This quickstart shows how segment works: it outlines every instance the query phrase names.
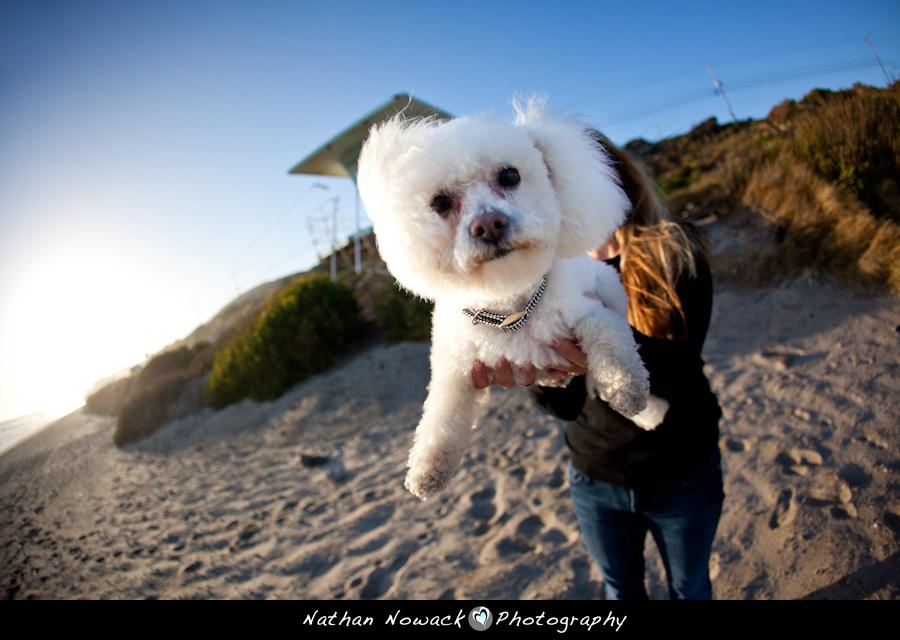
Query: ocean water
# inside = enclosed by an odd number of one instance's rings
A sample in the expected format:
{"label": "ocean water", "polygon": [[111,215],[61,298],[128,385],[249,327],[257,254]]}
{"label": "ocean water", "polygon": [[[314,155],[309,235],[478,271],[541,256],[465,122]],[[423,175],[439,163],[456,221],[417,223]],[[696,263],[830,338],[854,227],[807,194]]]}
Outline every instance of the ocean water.
{"label": "ocean water", "polygon": [[0,422],[0,455],[12,448],[20,442],[61,417],[60,413],[40,412]]}

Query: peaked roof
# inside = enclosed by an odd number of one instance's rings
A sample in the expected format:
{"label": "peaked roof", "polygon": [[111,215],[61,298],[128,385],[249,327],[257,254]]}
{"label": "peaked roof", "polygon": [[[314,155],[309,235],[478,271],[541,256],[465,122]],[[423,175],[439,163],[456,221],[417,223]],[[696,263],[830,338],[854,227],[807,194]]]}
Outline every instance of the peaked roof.
{"label": "peaked roof", "polygon": [[372,112],[326,143],[291,169],[289,174],[304,174],[319,175],[356,178],[356,170],[359,153],[363,143],[373,125],[384,121],[401,111],[410,116],[436,115],[441,118],[452,119],[449,114],[428,104],[418,100],[407,94],[397,94],[389,102]]}

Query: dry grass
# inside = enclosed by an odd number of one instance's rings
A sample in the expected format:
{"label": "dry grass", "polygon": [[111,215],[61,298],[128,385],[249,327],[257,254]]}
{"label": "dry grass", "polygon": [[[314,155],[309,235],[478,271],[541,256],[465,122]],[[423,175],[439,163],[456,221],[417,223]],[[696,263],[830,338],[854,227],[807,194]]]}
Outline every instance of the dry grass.
{"label": "dry grass", "polygon": [[189,380],[186,376],[175,374],[170,377],[156,381],[152,386],[135,393],[126,401],[119,414],[117,425],[113,437],[114,445],[120,446],[143,439],[153,433],[169,420],[169,407],[177,401],[184,391]]}
{"label": "dry grass", "polygon": [[661,185],[675,187],[666,194],[672,212],[688,217],[725,216],[742,204],[774,226],[779,242],[778,262],[790,272],[809,267],[864,286],[886,287],[896,295],[900,293],[900,93],[900,82],[885,90],[862,86],[836,93],[816,90],[799,103],[788,101],[773,109],[767,121],[752,121],[714,128],[705,123],[688,135],[660,142],[640,154]]}
{"label": "dry grass", "polygon": [[840,185],[826,181],[807,166],[795,164],[772,164],[760,168],[752,175],[741,201],[758,212],[769,222],[783,230],[780,254],[785,266],[791,270],[812,267],[820,271],[840,276],[865,286],[886,286],[896,294],[900,293],[900,229],[894,221],[876,218],[867,207]]}
{"label": "dry grass", "polygon": [[[211,357],[208,344],[202,343],[191,347],[184,346],[160,353],[147,362],[139,374],[127,379],[126,394],[118,399],[119,404],[111,411],[106,412],[118,416],[117,427],[113,437],[115,445],[120,446],[147,437],[172,418],[169,409],[185,392],[192,380],[204,374],[211,367]],[[108,390],[104,388],[95,395],[102,396]],[[90,397],[87,404],[90,411]]]}

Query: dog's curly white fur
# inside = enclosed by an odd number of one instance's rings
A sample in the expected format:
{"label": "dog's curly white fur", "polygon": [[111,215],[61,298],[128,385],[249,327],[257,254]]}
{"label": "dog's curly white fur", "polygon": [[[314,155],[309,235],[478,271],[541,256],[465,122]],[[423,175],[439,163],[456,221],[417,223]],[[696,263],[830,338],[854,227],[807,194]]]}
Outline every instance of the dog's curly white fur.
{"label": "dog's curly white fur", "polygon": [[[443,488],[457,467],[488,392],[474,388],[470,372],[476,358],[492,368],[502,359],[519,366],[532,362],[539,370],[565,364],[547,344],[556,336],[575,338],[586,355],[600,395],[624,416],[635,416],[646,408],[649,389],[648,377],[625,319],[627,303],[616,269],[588,258],[584,253],[605,240],[623,223],[630,206],[605,155],[584,125],[573,119],[548,115],[538,104],[521,108],[515,125],[494,113],[453,120],[394,118],[372,129],[359,160],[358,187],[374,228],[381,255],[400,284],[421,297],[434,301],[431,383],[409,459],[406,487],[422,500]],[[505,315],[523,310],[547,274],[547,287],[542,299],[521,330],[507,333],[495,327],[475,324],[461,313],[463,308],[484,309]],[[643,428],[654,428],[661,419],[657,405]]]}

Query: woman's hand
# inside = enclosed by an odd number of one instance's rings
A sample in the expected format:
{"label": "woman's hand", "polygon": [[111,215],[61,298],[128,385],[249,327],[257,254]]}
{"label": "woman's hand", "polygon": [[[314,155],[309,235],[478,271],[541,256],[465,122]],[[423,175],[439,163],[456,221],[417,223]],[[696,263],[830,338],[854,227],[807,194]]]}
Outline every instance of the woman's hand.
{"label": "woman's hand", "polygon": [[500,386],[506,390],[516,386],[530,387],[534,382],[536,377],[536,369],[534,365],[529,363],[520,367],[514,367],[505,359],[501,359],[494,368],[487,367],[484,363],[478,360],[474,361],[471,374],[473,385],[480,390],[492,385]]}
{"label": "woman's hand", "polygon": [[[507,360],[503,359],[492,368],[486,366],[483,362],[475,360],[471,372],[472,381],[474,386],[479,389],[484,389],[490,386],[499,386],[505,389],[509,389],[515,386],[529,387],[535,382],[537,371],[534,365],[530,363],[519,367],[512,366]],[[551,348],[568,361],[568,365],[561,367],[547,370],[550,376],[556,379],[561,379],[571,374],[581,375],[587,372],[587,357],[576,343],[564,338],[555,338],[549,343]]]}
{"label": "woman's hand", "polygon": [[587,357],[578,344],[566,338],[554,338],[550,343],[551,348],[568,361],[568,365],[563,367],[550,370],[552,374],[557,375],[561,378],[570,374],[581,375],[589,371],[588,366]]}

